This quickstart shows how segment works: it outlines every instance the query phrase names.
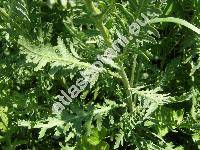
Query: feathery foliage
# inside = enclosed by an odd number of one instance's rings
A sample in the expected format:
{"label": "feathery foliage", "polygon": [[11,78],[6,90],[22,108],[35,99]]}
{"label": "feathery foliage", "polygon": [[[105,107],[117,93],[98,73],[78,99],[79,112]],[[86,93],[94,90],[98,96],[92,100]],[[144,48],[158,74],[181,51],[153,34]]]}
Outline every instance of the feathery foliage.
{"label": "feathery foliage", "polygon": [[[196,0],[101,0],[73,0],[0,0],[0,105],[0,149],[57,149],[66,150],[99,149],[103,150],[114,149],[178,149],[200,149],[200,78],[199,74],[200,64],[200,20],[200,1]],[[66,107],[61,114],[52,114],[52,105],[59,100],[60,90],[66,91],[80,79],[82,71],[92,68],[97,58],[103,63],[100,73],[96,73],[89,79],[94,79],[90,86],[85,87],[77,97]],[[119,46],[119,50],[113,58],[102,57],[107,48],[111,47],[114,41],[118,38],[119,34],[125,36],[130,41],[124,46]],[[139,35],[131,35],[130,26],[133,22],[141,24]],[[144,15],[148,18],[148,24],[143,24],[145,20]]]}

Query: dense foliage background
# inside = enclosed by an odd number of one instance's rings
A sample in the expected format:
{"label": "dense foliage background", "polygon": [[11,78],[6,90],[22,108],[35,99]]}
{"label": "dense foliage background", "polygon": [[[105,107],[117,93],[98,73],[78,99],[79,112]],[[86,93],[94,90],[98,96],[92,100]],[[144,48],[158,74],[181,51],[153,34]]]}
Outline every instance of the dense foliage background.
{"label": "dense foliage background", "polygon": [[141,13],[143,13],[152,19],[156,17],[162,18],[171,17],[183,19],[200,28],[200,0],[194,0],[85,0],[0,0],[0,146],[2,150],[25,149],[60,149],[64,150],[73,149],[83,150],[132,149],[180,149],[193,150],[200,149],[200,41],[199,35],[188,28],[179,24],[162,22],[154,24],[149,24],[141,28],[139,36],[133,38],[125,48],[121,47],[121,51],[113,61],[109,60],[104,60],[104,71],[92,78],[91,87],[87,86],[75,100],[59,115],[53,114],[52,109],[53,104],[59,101],[60,89],[65,91],[81,77],[80,72],[89,67],[96,61],[98,53],[101,56],[104,52],[117,37],[117,32],[129,37],[129,25],[137,19],[142,20]]}

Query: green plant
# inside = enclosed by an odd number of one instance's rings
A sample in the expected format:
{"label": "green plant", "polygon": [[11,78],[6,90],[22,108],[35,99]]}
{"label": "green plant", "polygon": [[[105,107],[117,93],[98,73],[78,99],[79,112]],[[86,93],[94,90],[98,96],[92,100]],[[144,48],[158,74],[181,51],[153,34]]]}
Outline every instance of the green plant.
{"label": "green plant", "polygon": [[[2,149],[96,149],[200,149],[200,132],[199,128],[200,114],[200,100],[199,96],[200,82],[199,70],[200,66],[199,38],[200,30],[196,27],[200,27],[200,2],[196,0],[179,0],[175,1],[169,0],[165,2],[161,0],[109,0],[101,1],[91,0],[77,1],[53,0],[45,1],[41,0],[1,0],[0,7],[0,73],[0,144]],[[103,58],[104,68],[98,75],[95,74],[90,82],[91,87],[86,87],[79,96],[74,99],[65,109],[61,115],[52,114],[52,105],[57,101],[61,90],[66,91],[81,76],[80,72],[92,67],[92,63],[96,61],[98,55],[103,55],[107,48],[111,47],[119,32],[126,37],[130,37],[129,26],[138,19],[142,20],[141,12],[151,18],[147,25],[140,28],[139,36],[134,36],[125,47],[119,45],[120,51],[114,59]]]}

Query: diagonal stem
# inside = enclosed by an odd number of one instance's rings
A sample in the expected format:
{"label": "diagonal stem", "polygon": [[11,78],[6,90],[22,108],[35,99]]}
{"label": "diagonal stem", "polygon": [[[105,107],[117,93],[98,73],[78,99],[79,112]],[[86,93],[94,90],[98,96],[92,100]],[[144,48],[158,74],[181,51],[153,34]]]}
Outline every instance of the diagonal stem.
{"label": "diagonal stem", "polygon": [[[112,43],[109,33],[108,29],[103,25],[103,23],[102,19],[98,19],[98,18],[94,21],[96,22],[96,26],[100,31],[106,43],[109,47],[111,47]],[[93,16],[97,16],[101,14],[100,10],[96,7],[94,5],[92,1],[93,0],[84,0],[86,6],[88,10],[92,15]]]}
{"label": "diagonal stem", "polygon": [[170,17],[166,17],[168,18],[157,18],[151,19],[148,23],[150,24],[164,22],[170,22],[179,24],[184,26],[192,30],[198,34],[200,34],[200,29],[186,21],[182,19],[178,18]]}

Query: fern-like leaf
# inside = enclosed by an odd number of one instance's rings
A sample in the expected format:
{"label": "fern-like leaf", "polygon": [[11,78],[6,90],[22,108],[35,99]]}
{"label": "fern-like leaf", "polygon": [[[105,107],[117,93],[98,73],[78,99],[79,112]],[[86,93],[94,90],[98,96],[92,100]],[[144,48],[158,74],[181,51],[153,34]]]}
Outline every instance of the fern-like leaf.
{"label": "fern-like leaf", "polygon": [[58,45],[53,47],[49,44],[45,45],[44,44],[36,45],[22,38],[17,42],[20,44],[21,48],[21,54],[26,54],[26,60],[27,62],[37,64],[37,65],[34,70],[36,71],[40,70],[49,62],[52,68],[60,66],[64,66],[63,67],[67,66],[71,69],[76,67],[80,69],[83,69],[91,67],[91,64],[83,62],[81,62],[71,54],[69,52],[66,48],[62,40],[63,39],[58,38]]}

